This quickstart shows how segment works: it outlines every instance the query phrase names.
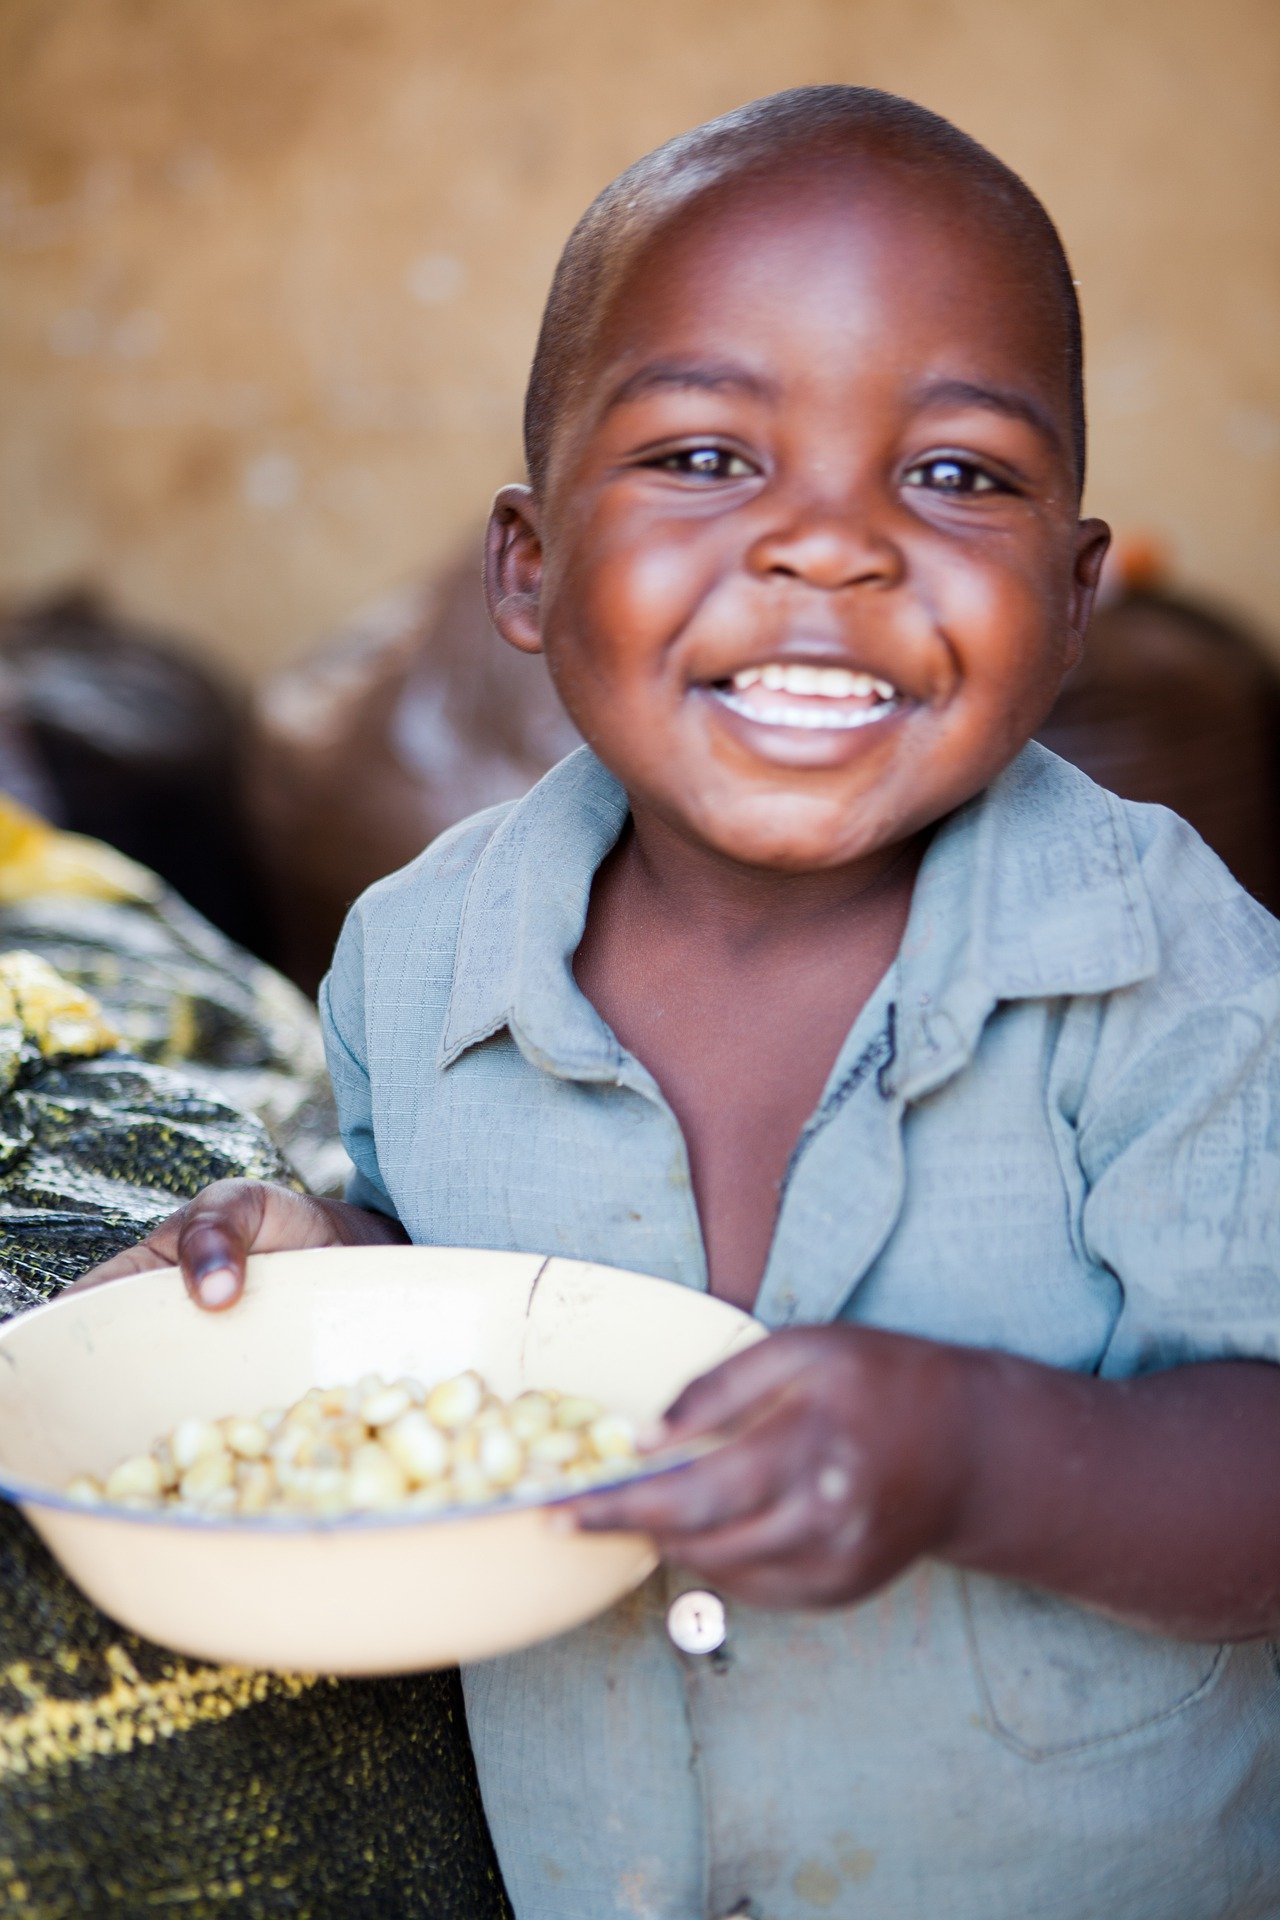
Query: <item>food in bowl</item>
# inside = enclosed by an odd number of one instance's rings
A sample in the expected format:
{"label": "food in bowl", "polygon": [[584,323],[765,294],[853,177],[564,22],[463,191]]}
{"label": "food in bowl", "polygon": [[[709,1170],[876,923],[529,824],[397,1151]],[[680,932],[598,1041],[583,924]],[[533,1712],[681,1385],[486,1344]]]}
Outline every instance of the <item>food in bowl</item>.
{"label": "food in bowl", "polygon": [[[100,1477],[194,1415],[217,1425],[224,1416],[292,1406],[315,1386],[372,1376],[432,1382],[473,1370],[509,1403],[526,1391],[551,1388],[625,1414],[640,1426],[657,1419],[691,1381],[765,1336],[763,1327],[725,1302],[670,1281],[536,1252],[389,1244],[251,1255],[245,1294],[232,1311],[209,1316],[193,1303],[177,1271],[154,1271],[64,1296],[0,1325],[0,1494],[15,1501],[72,1578],[110,1616],[147,1638],[201,1658],[285,1671],[380,1675],[492,1658],[566,1631],[612,1605],[654,1570],[656,1549],[642,1534],[554,1527],[554,1494],[418,1512],[387,1508],[329,1519],[291,1511],[253,1519],[190,1513],[174,1505],[82,1504],[66,1495],[69,1479],[86,1469]],[[670,1454],[645,1456],[640,1473],[671,1470]]]}
{"label": "food in bowl", "polygon": [[184,1418],[146,1452],[124,1458],[101,1479],[79,1474],[67,1485],[68,1496],[86,1505],[115,1504],[218,1519],[286,1514],[330,1519],[347,1513],[422,1512],[522,1498],[539,1500],[619,1477],[641,1465],[634,1422],[589,1398],[548,1389],[526,1389],[507,1402],[475,1370],[470,1368],[427,1388],[411,1377],[392,1381],[372,1373],[349,1385],[311,1389],[287,1408],[215,1419]]}

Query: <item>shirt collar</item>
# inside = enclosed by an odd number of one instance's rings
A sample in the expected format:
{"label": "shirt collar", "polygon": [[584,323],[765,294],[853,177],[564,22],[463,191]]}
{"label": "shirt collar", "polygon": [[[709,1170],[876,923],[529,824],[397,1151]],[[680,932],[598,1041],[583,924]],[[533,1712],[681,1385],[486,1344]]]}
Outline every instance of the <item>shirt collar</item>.
{"label": "shirt collar", "polygon": [[[1043,747],[1032,742],[991,786],[940,826],[923,861],[900,955],[896,1055],[881,1083],[909,1099],[938,1086],[970,1056],[990,1011],[1002,1000],[1107,993],[1151,976],[1159,959],[1154,916],[1123,803]],[[592,878],[621,833],[627,814],[626,793],[585,746],[559,764],[504,816],[477,860],[464,903],[438,1065],[448,1067],[465,1051],[506,1026],[529,1059],[564,1078],[616,1080],[624,1057],[611,1032],[575,985],[571,963],[583,931]]]}
{"label": "shirt collar", "polygon": [[901,952],[896,1064],[889,1077],[907,1099],[935,1088],[971,1056],[985,1020],[1000,1001],[1109,993],[1150,977],[1158,965],[1159,947],[1154,915],[1124,803],[1044,747],[1032,741],[988,789],[943,823],[923,861]]}
{"label": "shirt collar", "polygon": [[468,887],[459,927],[450,997],[437,1062],[447,1068],[467,1049],[506,1027],[532,1062],[565,1078],[615,1079],[623,1056],[613,1035],[576,986],[571,965],[583,931],[592,879],[621,833],[629,812],[625,791],[588,749],[582,746],[557,765],[506,813],[479,856]]}

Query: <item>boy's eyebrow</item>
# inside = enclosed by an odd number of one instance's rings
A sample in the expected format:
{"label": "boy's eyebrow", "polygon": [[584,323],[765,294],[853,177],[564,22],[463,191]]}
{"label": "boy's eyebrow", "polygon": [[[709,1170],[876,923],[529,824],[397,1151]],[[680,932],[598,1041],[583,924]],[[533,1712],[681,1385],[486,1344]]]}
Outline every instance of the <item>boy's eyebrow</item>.
{"label": "boy's eyebrow", "polygon": [[939,378],[927,382],[915,390],[912,398],[918,408],[951,405],[980,407],[1022,420],[1040,432],[1058,452],[1062,449],[1062,435],[1050,412],[1031,396],[1019,390],[973,382],[957,378]]}
{"label": "boy's eyebrow", "polygon": [[648,393],[665,389],[710,391],[735,390],[754,398],[768,400],[776,397],[777,387],[775,383],[743,366],[730,362],[719,363],[658,361],[643,366],[625,378],[609,396],[604,411],[634,400]]}

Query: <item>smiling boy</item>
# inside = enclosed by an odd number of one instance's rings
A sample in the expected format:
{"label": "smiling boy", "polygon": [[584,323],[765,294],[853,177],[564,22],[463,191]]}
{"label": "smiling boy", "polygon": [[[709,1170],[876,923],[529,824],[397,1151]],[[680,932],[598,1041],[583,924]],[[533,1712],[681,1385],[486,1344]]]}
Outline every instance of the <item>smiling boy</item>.
{"label": "smiling boy", "polygon": [[1276,927],[1173,815],[1123,804],[1029,742],[1078,651],[1108,535],[1079,512],[1084,450],[1078,309],[1057,234],[1029,191],[986,152],[921,108],[854,88],[780,94],[668,144],[608,188],[570,239],[548,306],[527,405],[530,484],[498,495],[487,557],[493,619],[512,645],[540,650],[587,745],[520,802],[465,823],[356,905],[322,996],[333,1076],[357,1178],[347,1207],[254,1187],[214,1189],[113,1271],[177,1256],[209,1305],[235,1298],[246,1248],[390,1237],[569,1253],[660,1274],[751,1308],[776,1335],[693,1386],[668,1416],[669,1437],[725,1432],[730,1444],[678,1475],[579,1502],[578,1524],[651,1530],[665,1566],[634,1599],[574,1634],[464,1676],[483,1795],[518,1920],[796,1920],[822,1911],[892,1920],[1230,1920],[1280,1915],[1280,1680],[1269,1640],[1280,1624],[1280,939]]}

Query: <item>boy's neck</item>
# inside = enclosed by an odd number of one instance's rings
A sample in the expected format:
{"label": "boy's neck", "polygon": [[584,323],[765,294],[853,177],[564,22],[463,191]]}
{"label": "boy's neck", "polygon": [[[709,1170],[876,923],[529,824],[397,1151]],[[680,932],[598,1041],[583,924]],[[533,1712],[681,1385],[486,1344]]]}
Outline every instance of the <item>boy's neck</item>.
{"label": "boy's neck", "polygon": [[727,950],[744,952],[806,940],[837,924],[846,934],[860,922],[875,921],[887,910],[896,917],[904,894],[909,896],[932,830],[882,849],[840,867],[797,873],[747,866],[681,834],[654,813],[634,810],[612,859],[616,879],[645,914]]}
{"label": "boy's neck", "polygon": [[927,833],[840,868],[792,874],[745,867],[674,831],[641,807],[594,879],[585,928],[572,965],[578,986],[624,1048],[647,1068],[681,1126],[712,1292],[749,1309],[755,1299],[775,1232],[778,1198],[791,1156],[847,1037],[900,947]]}

